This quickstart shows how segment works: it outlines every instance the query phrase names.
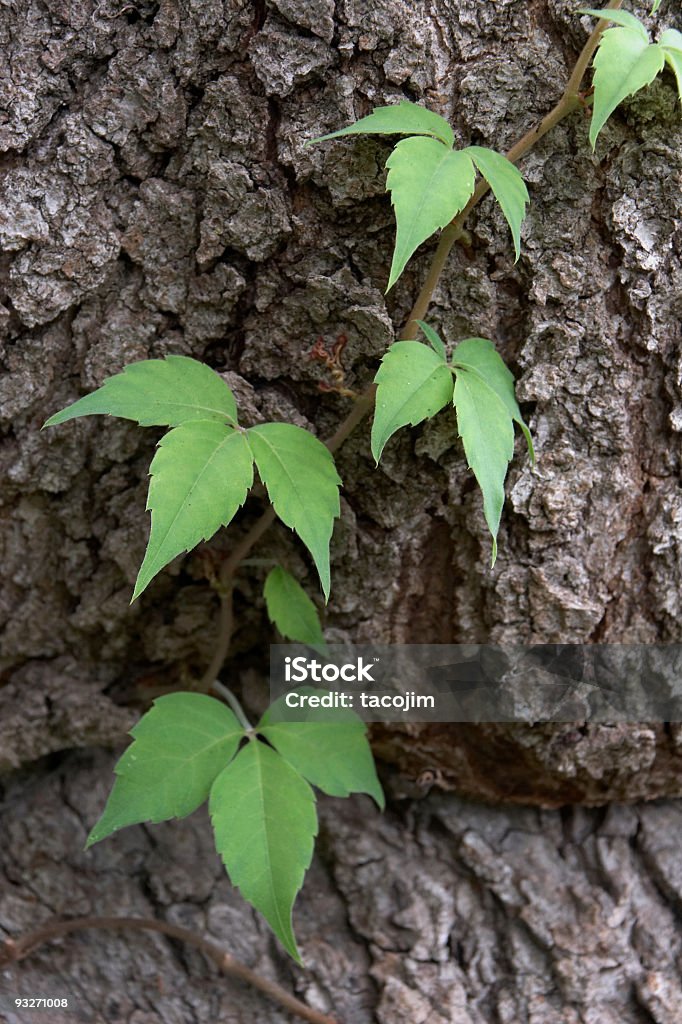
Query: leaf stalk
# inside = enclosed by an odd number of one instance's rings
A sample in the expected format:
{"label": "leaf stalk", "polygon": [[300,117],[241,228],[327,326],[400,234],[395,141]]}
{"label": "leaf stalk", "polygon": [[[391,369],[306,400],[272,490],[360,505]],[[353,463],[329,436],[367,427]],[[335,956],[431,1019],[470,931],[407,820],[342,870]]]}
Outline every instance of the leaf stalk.
{"label": "leaf stalk", "polygon": [[222,697],[229,705],[248,735],[253,735],[255,731],[251,723],[247,717],[238,699],[232,691],[218,680],[216,678],[212,683],[212,689]]}

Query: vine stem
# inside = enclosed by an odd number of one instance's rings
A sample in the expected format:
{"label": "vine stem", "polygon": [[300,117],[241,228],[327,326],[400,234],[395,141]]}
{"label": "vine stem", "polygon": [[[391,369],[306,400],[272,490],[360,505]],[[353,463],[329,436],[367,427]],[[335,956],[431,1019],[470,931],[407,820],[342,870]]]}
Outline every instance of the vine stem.
{"label": "vine stem", "polygon": [[293,1014],[312,1024],[337,1024],[336,1020],[311,1008],[296,998],[276,983],[259,975],[216,944],[189,930],[168,922],[153,919],[132,917],[81,917],[69,919],[52,919],[40,928],[15,940],[6,940],[0,947],[0,967],[23,959],[43,944],[78,930],[91,929],[154,931],[184,942],[197,948],[216,964],[223,972],[252,986]]}
{"label": "vine stem", "polygon": [[273,507],[269,506],[235,547],[222,564],[220,569],[218,589],[221,599],[218,630],[214,651],[209,665],[201,678],[195,685],[197,692],[208,693],[216,680],[229,651],[234,627],[233,602],[234,577],[238,567],[261,537],[269,528],[275,520],[275,513]]}
{"label": "vine stem", "polygon": [[230,584],[220,591],[220,607],[217,638],[211,660],[200,680],[195,684],[194,688],[197,692],[206,693],[214,686],[227,654],[231,641],[234,626],[233,605],[233,585]]}
{"label": "vine stem", "polygon": [[[609,21],[600,19],[582,49],[559,101],[545,117],[512,146],[505,156],[515,164],[532,149],[542,138],[580,105],[579,89],[586,71]],[[425,280],[407,321],[400,335],[400,340],[413,340],[417,333],[417,321],[424,319],[454,244],[462,237],[464,224],[469,214],[490,190],[489,184],[482,179],[464,208],[442,232]],[[231,595],[235,573],[240,563],[275,520],[274,509],[270,505],[238,544],[222,566],[220,576],[222,589]],[[372,382],[356,400],[350,412],[324,444],[332,452],[338,450],[373,408],[376,386]],[[206,692],[210,689],[228,653],[232,632],[231,597],[228,614],[223,595],[219,632],[213,657],[198,687]],[[620,9],[623,0],[609,0],[605,9]]]}

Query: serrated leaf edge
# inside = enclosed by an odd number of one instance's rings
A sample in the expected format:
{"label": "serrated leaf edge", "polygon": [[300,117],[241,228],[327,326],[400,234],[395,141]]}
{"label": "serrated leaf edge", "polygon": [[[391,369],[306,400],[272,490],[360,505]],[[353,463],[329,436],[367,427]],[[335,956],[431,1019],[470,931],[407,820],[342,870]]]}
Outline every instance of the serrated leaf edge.
{"label": "serrated leaf edge", "polygon": [[[385,447],[397,431],[408,425],[414,427],[441,411],[451,400],[451,395],[438,410],[426,415],[415,421],[410,420],[396,427],[383,442],[377,453],[375,449],[375,444],[373,436],[371,442],[371,448],[375,463],[378,466]],[[442,360],[421,383],[420,387],[424,387],[442,367],[450,369],[446,360]],[[422,344],[412,339],[404,339],[391,345],[385,354],[384,359],[390,354],[395,345],[400,344],[406,341],[417,345]],[[377,398],[379,387],[386,386],[386,382],[379,382],[377,378],[381,370],[381,366],[375,378],[377,385]],[[414,393],[403,402],[398,411],[403,408],[414,398]],[[434,351],[433,346],[423,345],[425,349],[430,352]],[[371,429],[374,434],[374,422]],[[436,350],[435,355],[441,355]]]}
{"label": "serrated leaf edge", "polygon": [[[134,602],[146,589],[159,572],[167,566],[173,559],[163,565],[140,587],[140,579],[147,560],[152,533],[152,529],[150,525],[150,532],[144,556],[138,572],[130,604]],[[250,483],[247,487],[242,501],[240,501],[232,517],[226,522],[222,522],[210,536],[204,536],[193,546],[177,553],[174,558],[187,553],[192,550],[200,543],[211,539],[220,528],[228,525],[243,506],[253,483],[253,476]],[[241,428],[235,428],[225,425],[226,432],[223,443],[227,443],[233,436],[239,435],[245,436],[245,431]],[[165,541],[176,522],[181,510],[178,510],[172,522],[161,540],[157,542],[157,548],[161,546]],[[150,511],[153,517],[154,511],[151,505],[151,479],[147,498],[146,511]],[[219,449],[217,446],[202,470],[202,476],[209,464],[214,458]],[[168,431],[158,442],[158,449],[162,447],[164,441],[172,431]],[[185,499],[183,504],[187,503],[189,497],[197,485],[198,477]],[[193,424],[205,422],[215,425],[216,421],[193,420],[187,422]],[[186,424],[181,424],[171,430],[180,430]],[[252,467],[254,459],[247,441],[247,448],[252,457]],[[154,459],[150,468],[150,476],[153,480],[152,468]]]}
{"label": "serrated leaf edge", "polygon": [[[395,134],[410,136],[429,136],[439,141],[448,148],[452,149],[454,145],[454,134],[451,126],[447,120],[427,107],[404,100],[400,100],[397,104],[387,104],[383,107],[374,108],[371,114],[361,118],[342,128],[315,138],[308,140],[304,143],[304,148],[319,142],[360,134],[390,135]],[[360,129],[359,126],[378,111],[390,107],[399,108],[406,105],[413,107],[419,107],[440,118],[444,124],[443,134],[439,134],[434,130],[425,129],[421,131],[417,131],[413,128],[402,130],[398,128],[394,130]]]}

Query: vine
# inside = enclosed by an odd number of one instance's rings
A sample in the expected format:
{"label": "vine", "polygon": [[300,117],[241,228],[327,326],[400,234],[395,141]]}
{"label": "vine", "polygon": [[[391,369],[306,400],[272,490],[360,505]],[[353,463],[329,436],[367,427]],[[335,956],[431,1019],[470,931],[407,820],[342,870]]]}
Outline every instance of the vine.
{"label": "vine", "polygon": [[[533,460],[532,440],[515,398],[513,377],[489,340],[475,337],[458,341],[449,360],[445,343],[425,320],[432,296],[456,241],[463,239],[465,219],[487,193],[492,190],[510,227],[517,260],[521,251],[521,227],[530,197],[516,164],[550,131],[579,107],[593,108],[589,136],[593,150],[608,118],[622,101],[650,83],[668,65],[682,99],[682,33],[668,28],[653,43],[644,24],[615,0],[604,8],[579,11],[597,20],[555,107],[504,155],[476,145],[457,151],[452,127],[437,114],[409,101],[377,109],[356,123],[323,136],[309,144],[366,133],[401,136],[387,162],[387,183],[396,215],[396,240],[386,290],[394,286],[417,247],[437,231],[442,231],[428,274],[400,337],[385,354],[375,380],[354,402],[349,414],[325,443],[299,427],[284,422],[241,427],[235,397],[220,376],[208,367],[182,355],[135,363],[47,421],[50,427],[87,414],[113,415],[167,428],[150,468],[151,535],[132,595],[135,600],[169,561],[229,524],[245,502],[257,471],[272,503],[222,563],[215,586],[221,601],[218,638],[211,662],[192,693],[169,694],[156,700],[132,731],[134,741],[117,764],[115,784],[103,813],[89,836],[88,846],[130,823],[185,817],[208,799],[217,847],[232,881],[265,917],[287,951],[300,961],[292,926],[292,908],[311,858],[317,826],[313,785],[332,796],[367,793],[384,806],[363,723],[350,712],[322,713],[311,707],[304,721],[291,721],[278,702],[252,727],[234,695],[218,679],[234,630],[232,596],[236,571],[277,517],[309,548],[326,601],[330,590],[329,541],[339,509],[339,484],[333,454],[372,410],[371,449],[377,463],[395,431],[419,423],[453,403],[466,459],[480,487],[495,560],[507,468],[514,452],[514,424],[523,432]],[[269,617],[283,636],[324,651],[324,637],[314,604],[296,580],[280,565],[268,573],[264,594]],[[340,392],[351,398],[339,372],[338,353],[319,350]],[[584,75],[594,57],[593,87],[581,92]],[[212,688],[227,703],[207,696]]]}

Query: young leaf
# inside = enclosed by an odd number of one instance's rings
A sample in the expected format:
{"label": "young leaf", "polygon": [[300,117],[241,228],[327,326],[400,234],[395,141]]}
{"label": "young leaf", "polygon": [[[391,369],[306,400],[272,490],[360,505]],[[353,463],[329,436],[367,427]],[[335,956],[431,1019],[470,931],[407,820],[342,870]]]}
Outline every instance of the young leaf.
{"label": "young leaf", "polygon": [[[328,709],[307,707],[303,710],[287,708],[283,697],[264,713],[257,729],[300,774],[324,792],[333,796],[346,797],[355,792],[366,793],[374,799],[381,810],[384,806],[384,797],[366,734],[366,725],[352,710],[340,708]],[[326,692],[304,688],[305,694]]]}
{"label": "young leaf", "polygon": [[356,134],[390,134],[427,135],[437,138],[447,146],[452,147],[454,143],[454,134],[448,122],[439,115],[423,107],[408,101],[402,101],[397,104],[375,108],[371,114],[344,128],[307,142],[306,145],[339,137]]}
{"label": "young leaf", "polygon": [[88,837],[87,848],[120,828],[140,822],[155,822],[188,816],[207,799],[213,781],[235,754],[244,732],[233,713],[221,702],[204,695],[192,693],[174,693],[156,699],[152,707],[131,730],[134,741],[115,766],[116,779],[103,813]]}
{"label": "young leaf", "polygon": [[513,455],[514,443],[513,421],[517,421],[524,431],[532,455],[532,444],[529,433],[521,418],[513,391],[513,378],[490,342],[486,339],[472,338],[463,342],[454,350],[453,361],[456,375],[454,391],[454,403],[457,413],[458,430],[462,439],[468,463],[475,475],[483,494],[484,512],[493,540],[492,562],[494,566],[497,550],[497,535],[504,499],[504,483],[508,464]]}
{"label": "young leaf", "polygon": [[49,418],[43,426],[53,426],[81,416],[103,414],[135,420],[142,426],[165,425],[174,426],[190,420],[212,420],[237,425],[237,408],[232,392],[218,374],[206,365],[188,357],[171,355],[163,359],[151,359],[130,364],[120,373],[107,379],[100,388]]}
{"label": "young leaf", "polygon": [[170,431],[162,438],[150,468],[151,480],[146,508],[152,512],[150,537],[144,559],[139,571],[132,600],[138,597],[157,573],[177,555],[210,538],[220,527],[228,524],[244,501],[253,481],[253,457],[244,433],[214,421],[198,420],[184,423]]}
{"label": "young leaf", "polygon": [[293,904],[311,860],[317,823],[314,794],[308,783],[272,748],[257,740],[248,743],[217,777],[210,791],[209,809],[215,835],[216,846],[232,882],[255,908],[262,913],[288,952],[300,963],[291,921]]}
{"label": "young leaf", "polygon": [[679,95],[682,101],[682,33],[674,29],[670,29],[663,32],[661,35],[659,44],[664,54],[664,58],[674,72],[676,78]]}
{"label": "young leaf", "polygon": [[436,231],[444,227],[463,209],[474,190],[475,173],[471,159],[463,152],[454,152],[432,137],[410,137],[399,142],[387,160],[387,188],[391,193],[397,224],[396,241],[387,291],[395,284],[409,259],[421,243]]}
{"label": "young leaf", "polygon": [[417,320],[416,322],[424,334],[427,340],[435,352],[446,362],[447,356],[446,347],[436,331],[423,321]]}
{"label": "young leaf", "polygon": [[607,30],[603,35],[594,62],[594,104],[589,136],[591,144],[594,150],[598,135],[611,114],[622,101],[653,81],[664,65],[664,53],[660,46],[648,43],[648,36],[633,28],[619,27]]}
{"label": "young leaf", "polygon": [[290,640],[319,648],[325,648],[325,641],[316,607],[298,582],[280,566],[275,566],[268,575],[264,588],[264,594],[268,615],[281,634]]}
{"label": "young leaf", "polygon": [[523,420],[515,397],[514,378],[490,340],[481,338],[469,338],[457,345],[453,354],[453,366],[478,373],[482,378],[495,392],[505,405],[511,417],[520,427],[526,440],[531,461],[535,462],[535,457],[532,439],[529,429]]}
{"label": "young leaf", "polygon": [[515,248],[516,260],[520,258],[520,227],[526,213],[526,207],[529,201],[529,196],[524,180],[517,168],[504,156],[487,148],[472,146],[462,151],[471,157],[479,171],[488,183],[499,204],[511,230]]}
{"label": "young leaf", "polygon": [[451,371],[440,354],[423,344],[415,341],[399,341],[390,346],[383,359],[375,380],[378,386],[376,395],[374,419],[371,434],[371,450],[377,464],[386,443],[397,430],[406,425],[415,425],[436,413],[451,401],[453,394],[453,383]]}
{"label": "young leaf", "polygon": [[308,431],[291,424],[270,423],[248,429],[247,436],[258,470],[278,517],[297,533],[310,552],[316,565],[326,599],[328,599],[330,586],[329,544],[333,528],[333,521],[340,513],[338,489],[341,482],[336,471],[332,456],[326,447]]}

